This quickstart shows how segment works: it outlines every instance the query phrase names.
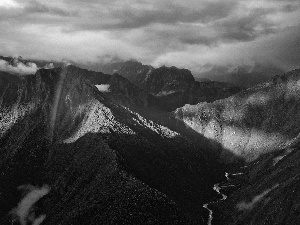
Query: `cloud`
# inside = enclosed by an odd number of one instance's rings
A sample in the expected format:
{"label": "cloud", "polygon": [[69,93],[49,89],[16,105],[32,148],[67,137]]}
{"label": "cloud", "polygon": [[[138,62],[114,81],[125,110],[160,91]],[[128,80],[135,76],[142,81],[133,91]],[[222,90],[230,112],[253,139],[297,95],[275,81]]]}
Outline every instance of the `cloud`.
{"label": "cloud", "polygon": [[[84,23],[79,23],[79,27],[82,29],[94,30],[95,29],[130,29],[144,27],[153,24],[166,24],[189,23],[194,22],[205,23],[219,19],[227,16],[234,6],[232,1],[224,2],[219,1],[207,2],[200,8],[192,8],[185,5],[176,4],[169,2],[162,4],[157,2],[154,4],[147,4],[137,5],[133,4],[120,7],[111,7],[109,11],[108,20],[95,20],[95,23],[89,24]],[[95,15],[96,17],[100,16]]]}
{"label": "cloud", "polygon": [[27,4],[26,5],[23,10],[23,13],[30,14],[37,14],[35,13],[44,14],[49,14],[66,17],[71,16],[77,16],[79,12],[75,11],[69,11],[69,10],[58,7],[55,7],[44,4],[40,2],[36,1],[32,0],[34,1],[31,1]]}
{"label": "cloud", "polygon": [[[41,1],[5,0],[15,7],[0,7],[0,44],[1,54],[10,55],[18,54],[29,58],[49,60],[59,60],[66,59],[84,63],[95,62],[107,55],[125,60],[134,58],[143,63],[155,65],[166,64],[188,68],[195,74],[206,63],[221,65],[245,62],[249,64],[254,60],[263,62],[268,60],[284,69],[291,69],[299,64],[299,54],[296,37],[299,37],[299,29],[293,30],[300,25],[300,2],[291,0],[282,1],[276,0],[247,1],[231,0],[227,1],[215,0],[189,0],[185,1],[173,0],[130,0],[126,1],[118,0],[84,0],[65,0]],[[290,50],[293,54],[289,55]]]}
{"label": "cloud", "polygon": [[2,7],[7,8],[5,9],[19,7],[18,3],[13,0],[2,0],[0,3],[0,7]]}
{"label": "cloud", "polygon": [[220,39],[228,40],[243,41],[248,41],[253,40],[262,35],[265,35],[273,33],[277,31],[275,23],[266,16],[273,13],[277,10],[273,9],[254,9],[245,15],[234,15],[230,17],[225,20],[218,22],[213,26],[220,31]]}
{"label": "cloud", "polygon": [[9,64],[8,62],[4,60],[0,60],[0,71],[4,71],[9,73],[21,75],[35,74],[38,68],[36,64],[31,62],[27,62],[26,64],[23,63],[18,61],[14,61],[14,65]]}
{"label": "cloud", "polygon": [[108,84],[103,84],[99,85],[95,85],[100,92],[110,92],[109,87],[110,89],[110,85]]}
{"label": "cloud", "polygon": [[53,69],[54,68],[54,64],[53,63],[49,63],[45,65],[44,68],[47,69]]}
{"label": "cloud", "polygon": [[36,219],[34,215],[31,211],[33,206],[37,201],[50,192],[50,188],[48,185],[44,185],[44,186],[40,188],[32,186],[33,185],[27,185],[25,186],[20,186],[19,189],[23,189],[28,191],[28,192],[19,203],[17,207],[12,210],[12,215],[16,218],[17,218],[21,225],[25,225],[30,221],[35,223],[33,224],[40,224],[45,218],[45,216],[42,216]]}

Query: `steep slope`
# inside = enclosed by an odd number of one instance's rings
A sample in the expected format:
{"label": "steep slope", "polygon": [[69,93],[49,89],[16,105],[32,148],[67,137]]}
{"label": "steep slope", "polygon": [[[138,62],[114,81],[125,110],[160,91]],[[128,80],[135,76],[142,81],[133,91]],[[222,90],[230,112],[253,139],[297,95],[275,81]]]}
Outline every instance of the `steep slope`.
{"label": "steep slope", "polygon": [[[153,67],[148,65],[144,65],[141,63],[133,60],[129,60],[121,64],[121,65],[119,68],[114,66],[115,69],[114,69],[113,73],[117,73],[123,76],[133,83],[137,84],[141,84],[143,80],[143,78],[150,74],[154,69]],[[107,73],[112,73],[110,72],[109,72]]]}
{"label": "steep slope", "polygon": [[300,218],[299,209],[299,179],[300,175],[299,152],[299,131],[299,113],[300,69],[280,75],[274,77],[265,83],[248,89],[226,99],[216,101],[212,103],[202,103],[193,106],[187,105],[176,110],[175,115],[188,126],[210,139],[219,142],[225,151],[222,158],[230,162],[237,161],[227,155],[228,150],[246,163],[239,168],[228,166],[224,179],[214,185],[214,190],[221,195],[217,198],[213,198],[203,207],[209,209],[210,217],[207,224],[230,224],[234,225],[243,224],[247,225],[254,224],[262,225],[271,224],[299,224]]}
{"label": "steep slope", "polygon": [[219,100],[212,103],[200,103],[196,105],[187,105],[176,110],[175,115],[189,126],[206,137],[215,140],[221,144],[223,148],[248,161],[252,161],[262,154],[281,149],[290,143],[300,132],[299,122],[299,111],[300,69],[275,77],[265,83],[254,87],[241,92],[224,100]]}
{"label": "steep slope", "polygon": [[[100,92],[92,82],[96,77],[72,66],[62,68],[50,69],[41,69],[35,75],[22,77],[12,77],[8,74],[0,74],[0,79],[7,83],[0,89],[1,97],[0,176],[0,200],[1,204],[0,217],[1,224],[10,224],[17,221],[24,223],[63,224],[203,224],[207,213],[202,207],[203,203],[215,195],[211,187],[222,175],[222,166],[210,156],[219,154],[217,149],[202,137],[205,148],[184,133],[172,130],[122,105],[116,104],[110,96]],[[104,76],[102,82],[111,77]],[[27,199],[31,199],[29,204],[25,204]],[[20,189],[25,189],[22,196]]]}
{"label": "steep slope", "polygon": [[259,225],[268,224],[280,225],[284,224],[289,225],[294,225],[299,224],[300,218],[300,213],[299,200],[300,202],[299,181],[300,176],[299,172],[300,168],[299,158],[300,160],[299,142],[295,142],[281,151],[266,154],[260,157],[255,161],[246,167],[235,172],[241,173],[240,175],[230,178],[228,182],[223,184],[221,191],[228,195],[228,198],[220,203],[208,206],[213,210],[213,224],[255,224]]}
{"label": "steep slope", "polygon": [[101,72],[97,72],[91,71],[74,66],[69,66],[68,69],[69,72],[84,77],[88,81],[90,85],[93,85],[97,87],[103,85],[107,87],[107,91],[102,91],[105,96],[117,103],[119,103],[127,106],[131,105],[135,105],[143,107],[148,106],[148,99],[152,98],[144,91],[132,83],[127,79],[117,74],[109,75],[110,74],[105,74]]}
{"label": "steep slope", "polygon": [[227,97],[240,91],[240,88],[232,84],[221,82],[216,82],[207,80],[203,82],[196,81],[190,71],[186,69],[181,69],[174,67],[169,67],[163,66],[159,68],[154,68],[148,65],[143,65],[142,63],[131,60],[124,62],[118,62],[109,64],[109,69],[104,71],[108,73],[118,73],[129,80],[140,88],[151,94],[153,101],[152,105],[157,107],[165,111],[171,111],[186,104],[196,104],[203,101],[210,102],[219,99]]}

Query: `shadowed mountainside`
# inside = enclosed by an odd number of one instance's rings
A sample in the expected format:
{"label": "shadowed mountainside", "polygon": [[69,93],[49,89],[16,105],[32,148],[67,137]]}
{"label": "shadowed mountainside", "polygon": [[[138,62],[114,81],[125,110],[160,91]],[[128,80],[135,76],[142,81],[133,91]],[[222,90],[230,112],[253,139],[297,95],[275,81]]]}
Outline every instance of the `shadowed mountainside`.
{"label": "shadowed mountainside", "polygon": [[[181,129],[173,130],[147,117],[147,113],[139,113],[114,102],[114,96],[99,92],[92,81],[99,78],[102,82],[113,77],[105,75],[100,78],[95,74],[90,76],[82,70],[72,66],[62,68],[41,69],[34,75],[18,77],[1,72],[0,78],[3,83],[0,90],[0,121],[1,125],[0,142],[0,202],[2,202],[0,213],[1,224],[8,224],[21,218],[16,207],[21,207],[19,186],[30,185],[36,187],[49,186],[50,192],[35,203],[26,211],[25,220],[33,223],[35,216],[42,215],[35,220],[43,219],[43,224],[174,224],[204,224],[206,212],[202,207],[203,202],[215,195],[211,187],[221,176],[224,167],[211,156],[219,156],[219,150],[202,136],[203,144],[194,139],[196,133],[189,135],[182,133],[184,125],[175,125]],[[9,212],[17,214],[13,216]]]}
{"label": "shadowed mountainside", "polygon": [[103,72],[111,74],[117,73],[126,78],[137,86],[155,97],[155,103],[159,108],[167,111],[171,111],[186,104],[196,104],[203,101],[210,102],[219,99],[227,97],[240,91],[242,89],[235,85],[228,83],[211,81],[207,80],[204,82],[195,81],[195,79],[189,70],[185,69],[181,69],[174,67],[169,67],[163,66],[159,68],[154,68],[148,65],[143,65],[142,63],[132,60],[124,62],[117,62],[105,65],[103,68]]}

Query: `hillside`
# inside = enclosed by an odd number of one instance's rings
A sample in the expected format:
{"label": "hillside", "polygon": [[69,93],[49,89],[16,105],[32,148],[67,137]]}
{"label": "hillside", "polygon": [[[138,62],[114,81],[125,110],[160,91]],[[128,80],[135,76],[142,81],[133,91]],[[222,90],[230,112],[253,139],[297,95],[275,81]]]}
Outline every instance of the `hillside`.
{"label": "hillside", "polygon": [[[300,167],[299,160],[299,110],[300,70],[298,69],[281,75],[275,76],[267,82],[248,89],[226,99],[216,101],[212,103],[201,103],[197,105],[187,105],[176,110],[175,115],[189,127],[213,141],[219,142],[224,151],[221,158],[229,163],[236,162],[238,158],[246,163],[239,168],[234,168],[227,167],[226,180],[214,185],[214,190],[220,194],[220,198],[215,198],[204,206],[210,210],[211,224],[256,224],[260,225],[267,224],[299,224],[299,171]],[[228,155],[229,151],[233,155]]]}
{"label": "hillside", "polygon": [[[189,135],[184,133],[186,129],[183,124],[178,123],[171,129],[166,126],[166,122],[160,124],[158,119],[150,118],[145,111],[140,113],[123,105],[114,103],[115,96],[100,92],[92,82],[94,73],[90,73],[72,66],[49,69],[41,69],[34,75],[18,77],[2,72],[0,76],[6,83],[0,90],[1,101],[0,166],[0,199],[2,203],[0,213],[1,224],[9,224],[13,221],[22,223],[43,221],[43,224],[142,224],[203,224],[207,213],[201,205],[211,197],[216,196],[211,187],[222,176],[223,166],[212,157],[219,155],[219,150],[203,137],[191,131]],[[28,207],[22,208],[26,198],[34,193],[41,194]],[[197,136],[202,139],[202,144],[195,140]],[[176,123],[174,119],[169,118],[170,124]],[[106,75],[100,79],[107,79]],[[159,118],[169,117],[161,115]]]}

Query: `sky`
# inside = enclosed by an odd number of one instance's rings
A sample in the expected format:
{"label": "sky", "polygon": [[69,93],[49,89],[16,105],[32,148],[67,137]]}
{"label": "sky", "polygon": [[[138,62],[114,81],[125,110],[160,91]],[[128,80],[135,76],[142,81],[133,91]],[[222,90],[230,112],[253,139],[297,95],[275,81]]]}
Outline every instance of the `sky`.
{"label": "sky", "polygon": [[0,0],[0,55],[9,56],[15,56],[20,55],[25,58],[51,60],[71,60],[82,63],[90,63],[107,62],[113,59],[135,59],[145,64],[150,64],[155,67],[163,65],[190,69],[194,73],[204,72],[214,66],[226,66],[251,65],[258,63],[269,65],[274,65],[286,71],[300,67],[300,0],[159,0],[24,0]]}

